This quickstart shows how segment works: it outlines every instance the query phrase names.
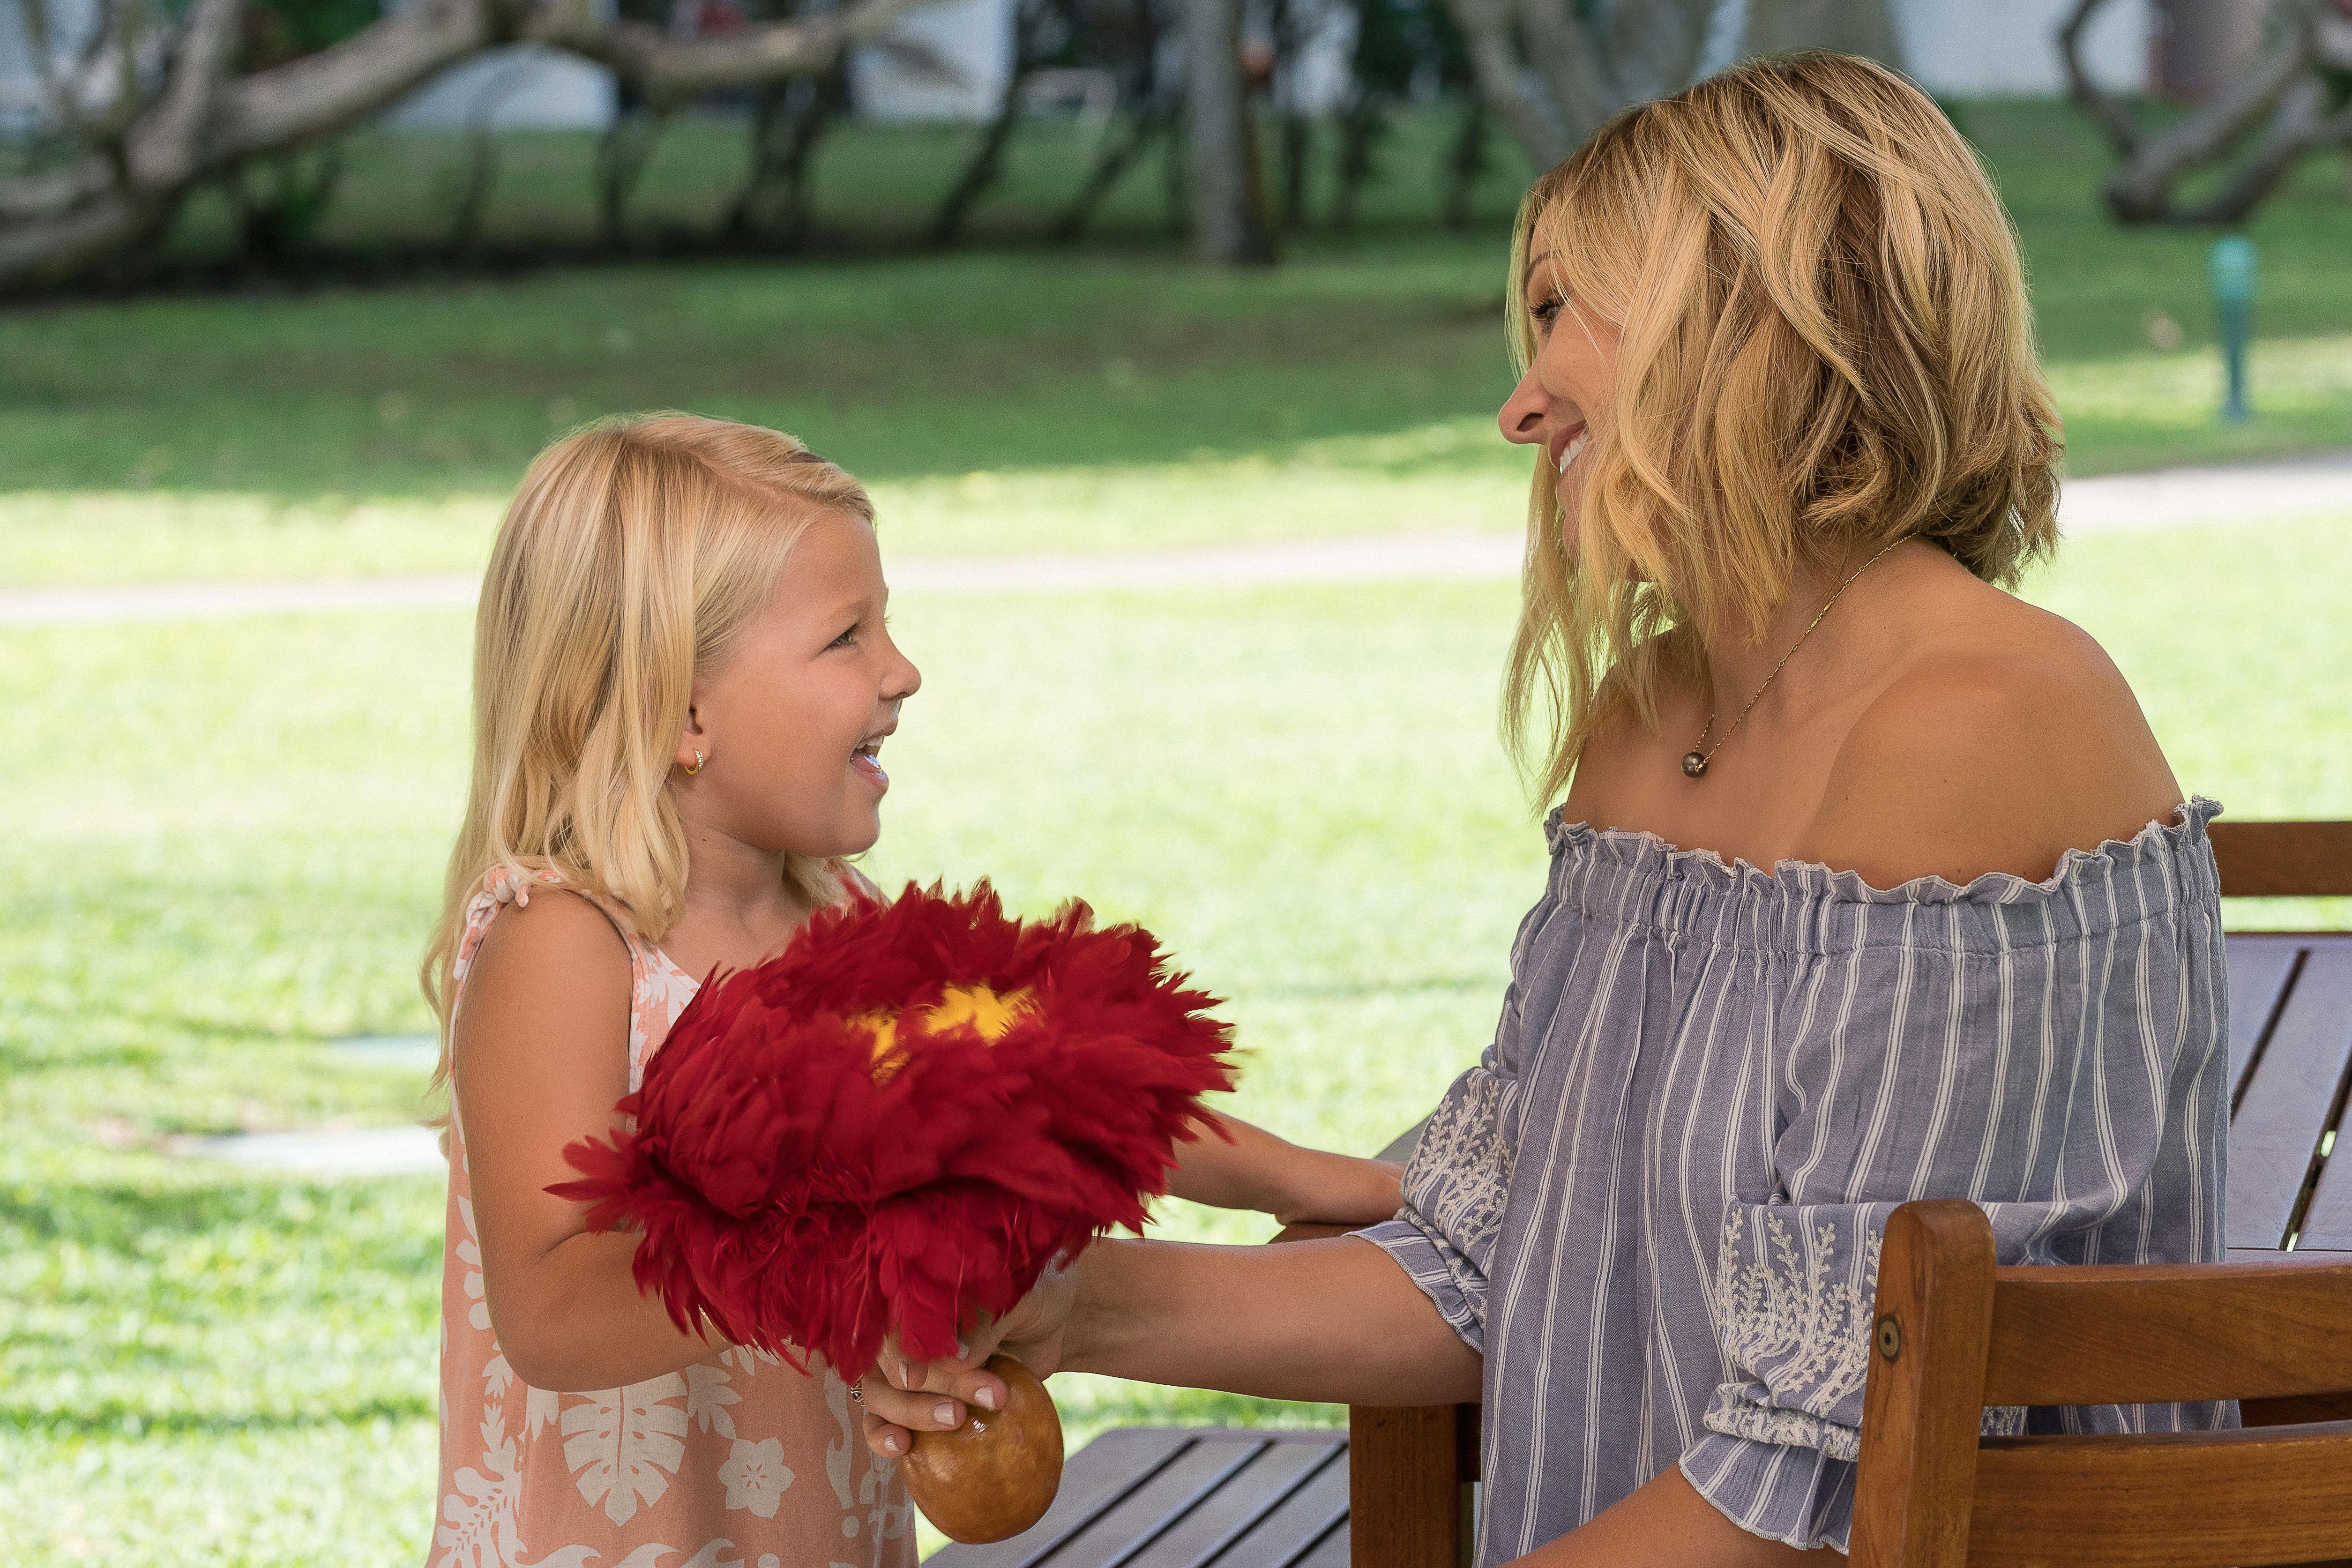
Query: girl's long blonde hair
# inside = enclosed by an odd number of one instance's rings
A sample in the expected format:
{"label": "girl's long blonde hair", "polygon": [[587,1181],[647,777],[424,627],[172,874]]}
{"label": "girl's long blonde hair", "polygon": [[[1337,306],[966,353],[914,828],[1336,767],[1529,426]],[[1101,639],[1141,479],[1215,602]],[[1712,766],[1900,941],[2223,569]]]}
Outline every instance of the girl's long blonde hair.
{"label": "girl's long blonde hair", "polygon": [[1513,350],[1522,374],[1538,347],[1522,282],[1530,258],[1549,267],[1566,304],[1552,331],[1575,331],[1584,311],[1617,325],[1621,339],[1612,405],[1590,421],[1591,445],[1570,472],[1580,489],[1572,544],[1551,465],[1535,464],[1523,600],[1505,689],[1505,731],[1546,805],[1560,796],[1596,728],[1622,710],[1654,726],[1661,687],[1704,678],[1699,626],[1758,633],[1789,595],[1799,563],[1830,570],[1904,537],[1933,539],[1982,579],[2006,584],[2055,541],[2057,415],[2037,363],[2016,239],[1997,195],[1965,142],[1930,100],[1891,70],[1848,56],[1811,53],[1751,62],[1621,114],[1533,186],[1519,208],[1507,293]]}
{"label": "girl's long blonde hair", "polygon": [[[595,897],[646,940],[658,940],[680,917],[688,869],[688,844],[667,785],[696,679],[719,668],[771,596],[795,542],[811,521],[827,510],[873,521],[871,500],[853,477],[776,430],[692,416],[665,414],[606,421],[559,439],[534,460],[503,521],[483,584],[475,630],[472,774],[466,814],[446,868],[442,910],[421,968],[421,984],[442,1026],[437,1086],[446,1080],[456,992],[453,970],[469,902],[493,868],[552,872],[562,885]],[[787,888],[814,905],[834,901],[840,890],[834,868],[796,855],[784,865]]]}

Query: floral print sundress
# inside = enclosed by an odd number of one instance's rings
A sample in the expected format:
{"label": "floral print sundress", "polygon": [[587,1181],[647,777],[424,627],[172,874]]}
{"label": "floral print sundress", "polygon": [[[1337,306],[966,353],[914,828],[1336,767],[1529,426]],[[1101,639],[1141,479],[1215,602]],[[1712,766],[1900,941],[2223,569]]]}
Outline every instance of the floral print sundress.
{"label": "floral print sundress", "polygon": [[[516,1378],[490,1331],[462,1130],[453,1109],[442,1301],[439,1500],[428,1568],[908,1568],[917,1561],[910,1505],[897,1464],[872,1458],[845,1380],[815,1363],[810,1376],[766,1353],[732,1346],[681,1371],[624,1387],[581,1394],[532,1389]],[[698,989],[697,981],[616,919],[633,966],[628,1085],[639,1088],[645,1065]],[[499,912],[533,890],[499,868],[471,901],[453,973],[460,999],[471,959]]]}

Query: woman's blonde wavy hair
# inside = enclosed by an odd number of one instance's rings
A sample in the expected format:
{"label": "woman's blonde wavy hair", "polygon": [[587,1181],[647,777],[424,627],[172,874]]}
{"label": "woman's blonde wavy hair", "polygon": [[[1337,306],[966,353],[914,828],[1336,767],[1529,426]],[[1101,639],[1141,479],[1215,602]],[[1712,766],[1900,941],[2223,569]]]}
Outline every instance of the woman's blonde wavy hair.
{"label": "woman's blonde wavy hair", "polygon": [[1930,100],[1894,72],[1857,58],[1812,52],[1751,62],[1619,115],[1529,190],[1517,219],[1507,297],[1513,351],[1522,374],[1538,350],[1523,281],[1531,257],[1549,266],[1565,307],[1552,330],[1575,331],[1580,311],[1613,322],[1622,333],[1613,395],[1572,472],[1580,485],[1572,545],[1552,466],[1535,464],[1521,614],[1505,685],[1505,731],[1544,805],[1559,798],[1596,728],[1622,710],[1654,726],[1663,685],[1703,679],[1707,659],[1697,627],[1759,632],[1789,595],[1799,563],[1833,571],[1906,537],[1934,540],[1980,578],[2006,585],[2054,542],[2058,416],[2037,363],[2016,238],[1994,189],[1964,142]]}
{"label": "woman's blonde wavy hair", "polygon": [[[470,900],[494,868],[554,873],[561,885],[595,897],[646,940],[658,940],[680,918],[688,869],[688,843],[667,785],[696,679],[719,668],[774,592],[782,570],[807,524],[829,510],[873,522],[871,500],[856,479],[776,430],[682,414],[661,414],[605,421],[564,437],[537,457],[505,516],[483,584],[475,630],[472,774],[466,814],[446,868],[441,913],[421,967],[421,984],[441,1025],[442,1052],[435,1085],[446,1081],[456,993],[452,971]],[[788,889],[814,905],[835,901],[841,889],[835,867],[794,855],[783,868]]]}

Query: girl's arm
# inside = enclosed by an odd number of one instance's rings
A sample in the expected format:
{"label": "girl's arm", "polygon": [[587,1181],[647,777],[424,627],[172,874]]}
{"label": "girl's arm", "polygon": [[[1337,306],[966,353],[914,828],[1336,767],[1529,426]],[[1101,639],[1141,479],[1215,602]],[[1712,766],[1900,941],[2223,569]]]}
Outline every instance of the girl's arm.
{"label": "girl's arm", "polygon": [[590,1391],[649,1380],[710,1356],[716,1344],[677,1331],[658,1298],[641,1294],[630,1272],[637,1235],[585,1231],[585,1205],[549,1195],[544,1187],[578,1177],[561,1153],[565,1144],[615,1129],[614,1103],[626,1093],[631,972],[626,950],[605,917],[583,899],[547,889],[500,912],[472,959],[454,1043],[453,1072],[490,1325],[514,1373],[530,1386],[552,1391]]}
{"label": "girl's arm", "polygon": [[[1170,1190],[1174,1196],[1213,1206],[1265,1212],[1284,1224],[1312,1220],[1340,1224],[1370,1224],[1393,1216],[1401,1204],[1398,1184],[1401,1168],[1393,1163],[1304,1148],[1235,1118],[1204,1111],[1194,1121],[1194,1142],[1178,1147],[1178,1163],[1171,1169]],[[1233,1141],[1218,1135],[1220,1125]]]}

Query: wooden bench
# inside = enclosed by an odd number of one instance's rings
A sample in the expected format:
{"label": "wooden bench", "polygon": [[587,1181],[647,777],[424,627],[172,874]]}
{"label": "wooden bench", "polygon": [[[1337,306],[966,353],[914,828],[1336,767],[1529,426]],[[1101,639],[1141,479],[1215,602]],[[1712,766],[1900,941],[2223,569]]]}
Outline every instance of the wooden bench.
{"label": "wooden bench", "polygon": [[[1946,1198],[1903,1205],[1889,1217],[1880,1270],[1855,1492],[1851,1568],[2036,1568],[2050,1563],[2168,1568],[2321,1563],[2342,1568],[2352,1552],[2352,1253],[2273,1252],[2266,1260],[2191,1265],[1996,1267],[1991,1221],[1974,1203]],[[1983,1408],[2232,1399],[2253,1407],[2242,1430],[1981,1437]],[[2263,1424],[2255,1411],[2292,1402],[2303,1405],[2289,1424]],[[2335,1403],[2334,1420],[2310,1406]]]}
{"label": "wooden bench", "polygon": [[[1478,1471],[1478,1406],[1351,1407],[1347,1434],[1136,1428],[1106,1433],[1072,1458],[1062,1499],[1034,1531],[995,1547],[949,1547],[929,1561],[938,1568],[1461,1568],[1471,1560]],[[2352,1084],[2352,932],[2231,934],[2228,940],[2231,1118],[2227,1237],[2231,1260],[2339,1253],[2352,1262],[2352,1157],[2332,1159]],[[2222,823],[2210,828],[2225,896],[2352,896],[2352,823]],[[1319,1447],[1316,1500],[1345,1497],[1336,1512],[1272,1484],[1258,1470],[1278,1445]],[[2349,1417],[2352,1400],[2250,1400],[2244,1409],[2249,1426]],[[1385,1158],[1409,1157],[1418,1126],[1382,1152]],[[1300,1226],[1276,1239],[1339,1233],[1339,1227]],[[1278,1464],[1306,1463],[1283,1450]]]}

